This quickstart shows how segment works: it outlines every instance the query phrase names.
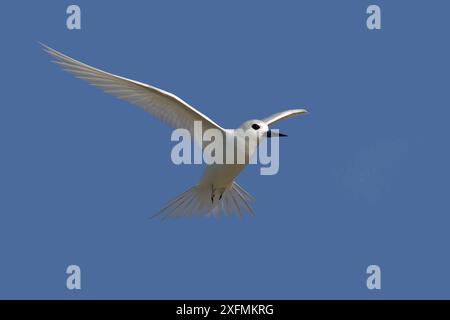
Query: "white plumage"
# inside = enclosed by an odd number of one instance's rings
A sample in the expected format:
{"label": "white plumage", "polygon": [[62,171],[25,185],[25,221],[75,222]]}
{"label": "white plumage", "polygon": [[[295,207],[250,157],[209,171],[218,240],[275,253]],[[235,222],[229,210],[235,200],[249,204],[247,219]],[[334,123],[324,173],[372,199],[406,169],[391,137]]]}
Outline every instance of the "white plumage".
{"label": "white plumage", "polygon": [[[60,65],[63,69],[117,97],[139,106],[152,115],[174,128],[183,128],[188,130],[194,138],[194,121],[201,121],[203,132],[212,128],[220,130],[224,136],[234,135],[234,129],[224,129],[208,117],[175,95],[150,85],[105,72],[76,60],[42,44],[45,51],[55,58],[54,62]],[[249,202],[254,201],[253,197],[249,194],[234,181],[247,164],[216,164],[208,165],[199,183],[171,201],[168,205],[156,215],[162,215],[166,218],[171,217],[190,216],[194,214],[204,215],[225,213],[242,215],[246,212],[253,214]],[[305,109],[296,109],[280,112],[262,120],[251,120],[244,123],[240,128],[246,130],[250,129],[252,125],[257,124],[261,128],[255,131],[255,137],[265,136],[269,131],[269,125],[293,116],[306,113]],[[238,143],[244,143],[237,136]],[[253,154],[255,150],[245,151]],[[201,146],[201,141],[197,141]]]}

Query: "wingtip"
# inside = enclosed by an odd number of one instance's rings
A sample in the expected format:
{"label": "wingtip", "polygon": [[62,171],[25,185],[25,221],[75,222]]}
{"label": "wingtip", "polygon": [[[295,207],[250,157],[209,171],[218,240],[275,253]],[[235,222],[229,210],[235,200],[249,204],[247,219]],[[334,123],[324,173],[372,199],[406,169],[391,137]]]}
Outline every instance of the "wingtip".
{"label": "wingtip", "polygon": [[51,48],[42,42],[38,40],[36,41],[43,49],[47,50],[51,49]]}
{"label": "wingtip", "polygon": [[37,42],[41,47],[43,51],[51,55],[54,55],[55,50],[40,41],[37,41]]}

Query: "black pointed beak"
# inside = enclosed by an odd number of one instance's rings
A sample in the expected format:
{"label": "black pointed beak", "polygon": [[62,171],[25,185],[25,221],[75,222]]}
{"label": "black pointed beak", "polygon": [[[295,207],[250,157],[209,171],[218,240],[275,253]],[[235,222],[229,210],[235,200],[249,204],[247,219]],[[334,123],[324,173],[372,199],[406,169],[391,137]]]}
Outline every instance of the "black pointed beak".
{"label": "black pointed beak", "polygon": [[276,133],[271,131],[273,130],[268,130],[266,134],[266,135],[268,138],[277,137],[287,137],[287,135],[282,133]]}

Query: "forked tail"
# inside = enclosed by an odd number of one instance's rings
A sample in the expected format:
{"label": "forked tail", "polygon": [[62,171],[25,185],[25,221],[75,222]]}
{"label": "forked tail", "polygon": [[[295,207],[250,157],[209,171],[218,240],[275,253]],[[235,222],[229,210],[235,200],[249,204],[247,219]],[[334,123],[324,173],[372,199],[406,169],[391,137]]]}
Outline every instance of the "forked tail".
{"label": "forked tail", "polygon": [[255,199],[246,191],[235,182],[233,182],[231,186],[223,192],[222,196],[213,196],[211,189],[204,186],[196,186],[192,187],[168,203],[166,207],[152,217],[162,216],[163,220],[169,218],[188,217],[196,215],[208,216],[212,215],[219,216],[223,213],[228,215],[237,214],[241,217],[247,212],[252,215],[255,215],[249,203]]}

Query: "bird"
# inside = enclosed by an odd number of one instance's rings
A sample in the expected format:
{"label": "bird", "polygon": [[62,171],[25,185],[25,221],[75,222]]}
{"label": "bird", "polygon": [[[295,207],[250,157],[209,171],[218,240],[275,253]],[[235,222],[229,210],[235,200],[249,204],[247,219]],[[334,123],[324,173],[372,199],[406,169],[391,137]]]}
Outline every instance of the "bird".
{"label": "bird", "polygon": [[[60,65],[62,69],[118,98],[134,104],[171,127],[185,129],[194,136],[194,122],[201,122],[202,133],[209,129],[216,129],[226,137],[233,137],[237,143],[239,151],[244,152],[247,157],[245,163],[223,164],[214,163],[207,165],[202,176],[197,184],[168,202],[166,206],[152,217],[170,218],[189,217],[194,215],[207,216],[218,216],[223,213],[229,215],[236,214],[242,218],[245,214],[255,215],[250,203],[256,200],[234,180],[248,164],[248,160],[254,153],[260,141],[265,138],[282,137],[286,135],[270,129],[274,124],[291,117],[308,113],[307,109],[291,109],[274,114],[260,120],[256,119],[245,121],[238,129],[224,129],[211,119],[177,96],[154,86],[130,79],[101,70],[74,59],[40,42],[41,48],[53,58],[52,62]],[[252,138],[257,139],[257,143],[249,151],[248,143],[240,132],[249,132]],[[197,141],[203,147],[204,141]],[[239,145],[248,147],[239,149]]]}

